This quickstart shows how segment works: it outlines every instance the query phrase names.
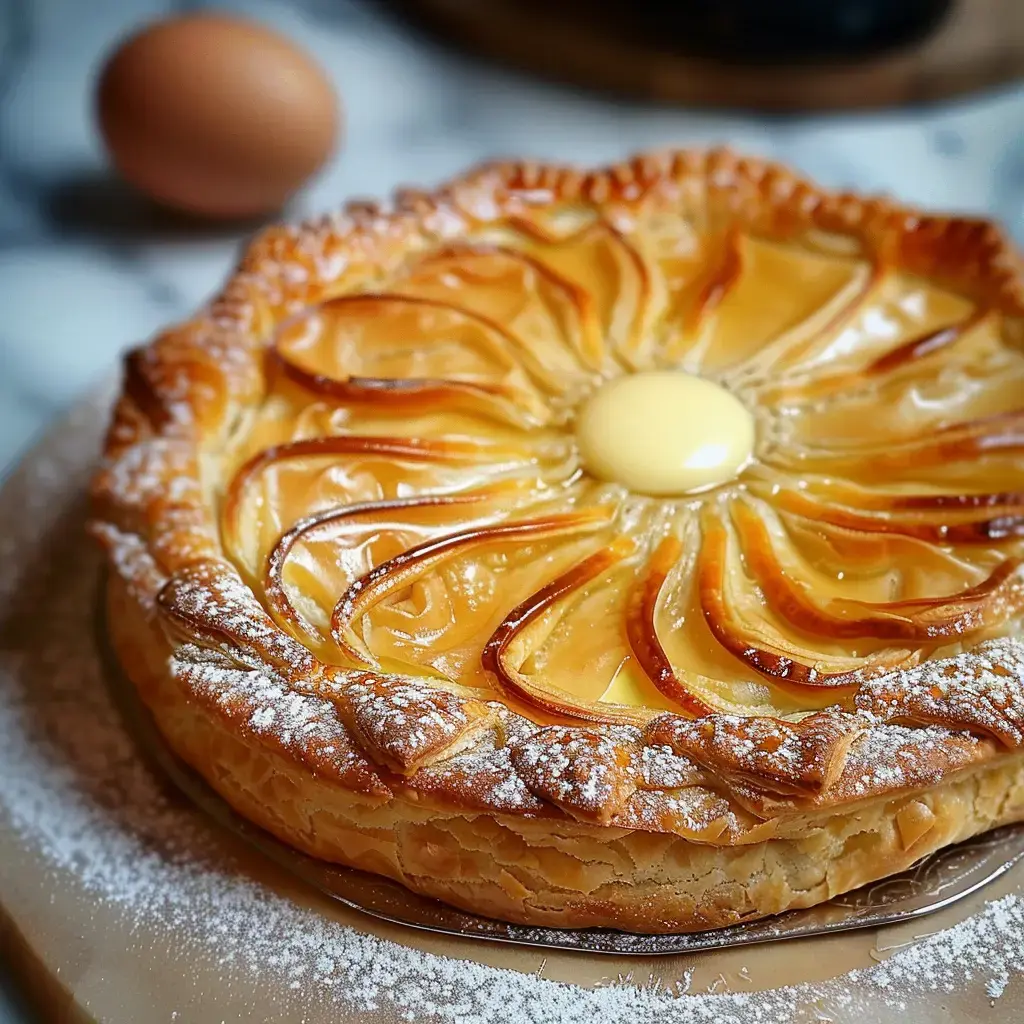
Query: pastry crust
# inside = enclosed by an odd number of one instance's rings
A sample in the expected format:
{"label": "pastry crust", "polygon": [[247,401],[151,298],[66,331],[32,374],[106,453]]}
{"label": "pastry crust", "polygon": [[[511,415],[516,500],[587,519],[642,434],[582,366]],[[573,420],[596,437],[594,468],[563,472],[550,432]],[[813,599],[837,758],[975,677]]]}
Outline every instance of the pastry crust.
{"label": "pastry crust", "polygon": [[[107,615],[115,649],[175,753],[201,773],[238,812],[307,854],[391,877],[420,893],[476,913],[525,924],[564,928],[605,927],[651,934],[711,929],[814,904],[903,870],[940,848],[1024,816],[1024,759],[959,735],[941,755],[928,757],[907,730],[893,727],[893,755],[921,758],[919,784],[835,806],[800,808],[764,823],[747,817],[743,829],[719,819],[703,830],[713,841],[657,831],[657,822],[639,821],[641,827],[597,826],[535,804],[532,814],[478,811],[483,785],[501,785],[498,771],[471,780],[472,798],[411,788],[390,777],[386,789],[356,763],[317,772],[316,746],[322,735],[298,748],[252,724],[263,704],[242,671],[223,658],[193,666],[211,685],[198,685],[190,673],[165,670],[173,648],[117,575],[110,577]],[[688,812],[703,814],[709,801],[725,820],[733,817],[713,790],[690,786],[686,799]],[[848,787],[855,790],[860,762],[848,766]],[[317,721],[317,708],[301,712],[304,722]]]}
{"label": "pastry crust", "polygon": [[[717,152],[652,154],[597,173],[522,163],[486,166],[432,195],[401,192],[392,211],[357,203],[336,217],[294,229],[273,229],[255,241],[221,296],[198,317],[131,354],[96,486],[94,532],[111,555],[110,619],[117,652],[173,748],[242,813],[308,854],[378,872],[466,909],[524,923],[659,932],[715,927],[816,902],[901,870],[935,849],[1024,815],[1024,646],[1010,636],[964,643],[957,654],[844,677],[838,700],[808,714],[730,715],[699,701],[677,713],[608,707],[559,718],[538,700],[538,713],[427,677],[323,660],[269,614],[227,554],[217,516],[219,455],[245,429],[267,393],[267,343],[290,317],[335,295],[367,291],[398,268],[410,252],[429,251],[523,208],[597,208],[613,219],[652,201],[676,203],[775,240],[826,232],[908,273],[953,288],[1001,317],[1002,331],[1021,344],[1024,294],[1014,254],[988,223],[921,216],[889,203],[821,192],[781,168]],[[1013,565],[995,593],[1003,632],[1015,630],[1019,582]],[[992,543],[1021,532],[1005,501],[984,528]],[[792,684],[788,658],[768,664],[762,651],[750,664],[779,685]],[[963,622],[983,637],[972,592]],[[505,670],[495,646],[484,662],[498,676]]]}

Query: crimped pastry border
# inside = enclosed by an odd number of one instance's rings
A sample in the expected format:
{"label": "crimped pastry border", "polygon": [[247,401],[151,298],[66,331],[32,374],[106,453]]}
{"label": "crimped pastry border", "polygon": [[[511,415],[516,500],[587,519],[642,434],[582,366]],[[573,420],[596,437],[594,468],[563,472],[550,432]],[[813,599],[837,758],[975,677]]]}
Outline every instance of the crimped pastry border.
{"label": "crimped pastry border", "polygon": [[435,803],[425,791],[393,789],[387,800],[360,787],[356,775],[339,782],[319,777],[316,762],[299,762],[289,750],[265,741],[237,706],[233,717],[210,712],[211,697],[223,705],[225,691],[239,693],[231,684],[196,701],[194,680],[165,670],[172,642],[142,608],[122,577],[111,573],[107,592],[108,622],[114,649],[157,721],[172,751],[199,770],[237,812],[306,854],[391,877],[418,892],[475,913],[526,924],[567,928],[599,927],[650,934],[720,928],[791,909],[809,907],[868,882],[901,872],[936,850],[1024,815],[1024,760],[1010,753],[987,760],[929,787],[862,800],[841,808],[810,809],[768,838],[734,845],[694,842],[684,836],[590,824],[563,815],[480,813],[470,804]]}
{"label": "crimped pastry border", "polygon": [[[782,240],[814,232],[839,233],[910,272],[944,283],[1008,314],[1010,328],[1024,338],[1024,283],[1016,256],[997,228],[987,221],[922,215],[888,201],[824,192],[779,166],[717,150],[655,153],[589,173],[565,166],[513,162],[486,165],[432,193],[400,190],[390,208],[352,202],[335,215],[294,227],[274,227],[256,238],[220,295],[198,316],[127,355],[124,382],[95,482],[94,529],[138,604],[167,632],[176,647],[169,668],[193,699],[248,741],[272,749],[311,772],[377,801],[416,794],[438,807],[578,821],[620,829],[664,832],[719,846],[752,843],[799,828],[808,813],[936,784],[1024,746],[1024,645],[1012,639],[988,642],[953,658],[863,683],[850,710],[825,710],[793,724],[767,718],[658,716],[645,726],[538,726],[496,703],[481,703],[407,677],[328,667],[275,625],[223,555],[212,505],[203,491],[200,461],[224,443],[240,416],[264,394],[263,351],[278,324],[304,306],[375,281],[409,253],[464,234],[472,227],[527,207],[582,201],[614,217],[654,195],[730,218],[750,230]],[[271,700],[304,703],[304,729],[280,729],[266,721]]]}

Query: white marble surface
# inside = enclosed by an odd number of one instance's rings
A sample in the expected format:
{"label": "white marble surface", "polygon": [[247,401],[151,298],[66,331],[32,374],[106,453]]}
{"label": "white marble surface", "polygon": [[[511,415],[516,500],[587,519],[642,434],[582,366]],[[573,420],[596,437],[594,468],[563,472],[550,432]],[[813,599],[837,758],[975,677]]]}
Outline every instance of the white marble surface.
{"label": "white marble surface", "polygon": [[[526,79],[441,50],[409,31],[378,3],[347,0],[229,0],[216,6],[245,12],[281,29],[316,55],[334,78],[347,110],[344,146],[329,167],[297,198],[288,216],[329,208],[348,196],[382,195],[399,183],[433,184],[478,159],[504,155],[529,155],[585,161],[611,160],[648,145],[722,143],[787,161],[829,185],[888,192],[927,207],[995,215],[1024,243],[1024,86],[932,108],[839,118],[773,119],[725,116],[610,101]],[[90,96],[99,60],[119,36],[161,13],[206,5],[169,0],[0,0],[0,467],[9,465],[58,412],[114,368],[118,352],[196,307],[227,273],[247,229],[187,230],[150,210],[111,180],[91,117]]]}

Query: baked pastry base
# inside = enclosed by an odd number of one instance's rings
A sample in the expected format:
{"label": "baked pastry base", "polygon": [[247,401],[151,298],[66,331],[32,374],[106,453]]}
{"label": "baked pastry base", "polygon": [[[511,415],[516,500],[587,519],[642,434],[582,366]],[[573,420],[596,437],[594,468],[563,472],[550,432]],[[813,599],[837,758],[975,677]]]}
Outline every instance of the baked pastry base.
{"label": "baked pastry base", "polygon": [[[235,810],[287,843],[314,857],[391,877],[415,891],[476,913],[520,923],[568,928],[603,927],[650,934],[724,927],[752,918],[810,906],[906,869],[934,851],[1000,825],[1024,820],[1024,758],[1014,753],[962,772],[931,789],[876,798],[829,811],[796,815],[779,829],[783,837],[737,846],[714,846],[660,833],[594,826],[579,822],[473,812],[454,813],[389,778],[394,797],[385,803],[370,801],[276,753],[255,731],[242,732],[228,714],[184,691],[166,669],[172,648],[159,626],[148,617],[118,575],[111,574],[108,586],[108,619],[114,648],[175,753],[197,770]],[[935,817],[932,827],[910,844],[899,824],[919,814],[921,804]]]}

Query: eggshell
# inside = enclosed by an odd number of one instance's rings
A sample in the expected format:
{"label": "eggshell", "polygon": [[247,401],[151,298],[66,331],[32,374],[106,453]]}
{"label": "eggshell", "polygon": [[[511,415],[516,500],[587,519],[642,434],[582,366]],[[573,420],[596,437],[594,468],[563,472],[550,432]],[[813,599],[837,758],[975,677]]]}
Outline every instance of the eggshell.
{"label": "eggshell", "polygon": [[282,36],[254,22],[219,14],[206,13],[170,19],[149,26],[122,44],[105,65],[99,81],[97,105],[100,128],[114,164],[129,182],[164,204],[207,216],[227,218],[259,215],[277,209],[332,154],[339,131],[340,108],[332,86],[322,69],[305,53]]}

